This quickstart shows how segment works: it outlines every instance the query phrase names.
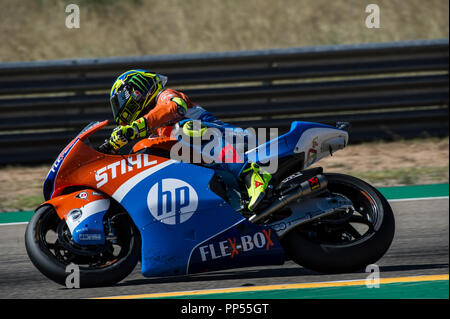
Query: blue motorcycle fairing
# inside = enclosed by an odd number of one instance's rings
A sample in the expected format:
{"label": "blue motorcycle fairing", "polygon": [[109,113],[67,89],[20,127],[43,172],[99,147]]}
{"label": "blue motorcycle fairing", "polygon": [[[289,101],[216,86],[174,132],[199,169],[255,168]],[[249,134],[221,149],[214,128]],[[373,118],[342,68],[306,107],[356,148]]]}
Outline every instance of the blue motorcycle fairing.
{"label": "blue motorcycle fairing", "polygon": [[82,221],[84,222],[76,227],[73,232],[72,235],[74,242],[80,245],[103,245],[105,242],[105,237],[103,225],[103,218],[106,212],[106,210],[88,217]]}
{"label": "blue motorcycle fairing", "polygon": [[[180,162],[174,162],[143,179],[130,189],[120,202],[128,212],[140,231],[142,239],[142,274],[147,277],[154,276],[182,275],[187,273],[189,258],[192,250],[202,242],[219,234],[245,219],[242,215],[235,211],[221,198],[209,189],[209,183],[214,173],[214,170],[199,166]],[[271,258],[272,251],[266,251],[267,259]]]}
{"label": "blue motorcycle fairing", "polygon": [[260,145],[253,150],[249,150],[246,154],[246,161],[262,164],[267,163],[273,156],[271,150],[276,144],[277,150],[276,155],[280,158],[286,157],[295,153],[296,153],[295,147],[301,136],[304,132],[312,128],[330,128],[338,130],[337,128],[329,125],[311,122],[294,121],[291,125],[289,132],[286,133],[265,143]]}
{"label": "blue motorcycle fairing", "polygon": [[[128,212],[141,232],[142,242],[142,275],[147,276],[159,276],[180,275],[207,270],[243,267],[259,264],[279,264],[284,262],[284,254],[276,236],[268,238],[262,236],[270,230],[250,223],[240,214],[234,210],[220,197],[210,190],[209,185],[215,170],[196,165],[173,161],[138,181],[121,198],[117,199]],[[277,157],[284,157],[296,153],[296,145],[304,132],[312,128],[335,128],[329,125],[306,122],[293,122],[289,132],[258,147],[248,153],[255,152],[253,160],[260,163],[268,159],[269,153],[264,147],[271,147],[272,143],[278,142]],[[273,250],[271,245],[266,249],[263,244],[264,238],[274,244]],[[241,252],[236,248],[241,245]]]}
{"label": "blue motorcycle fairing", "polygon": [[43,194],[46,201],[50,199],[54,191],[54,184],[58,173],[66,157],[75,145],[80,139],[76,138],[68,144],[64,150],[60,153],[55,161],[52,166],[47,175],[43,185]]}
{"label": "blue motorcycle fairing", "polygon": [[[246,166],[248,162],[259,163],[257,164],[263,165],[269,162],[275,158],[279,159],[296,153],[296,145],[304,132],[313,128],[331,128],[337,130],[341,130],[326,124],[310,122],[294,121],[291,125],[290,131],[276,138],[270,140],[260,145],[253,149],[249,150],[243,154],[239,154],[243,162],[229,163],[213,162],[210,166],[228,171],[234,175],[237,179],[241,175],[242,171]],[[179,137],[178,143],[183,144],[187,147],[190,147],[208,158],[214,159],[213,157],[203,151],[208,142],[203,143],[200,145],[189,145],[190,139],[184,140]],[[205,126],[218,129],[225,135],[225,130],[231,128],[217,123],[202,122]],[[242,129],[232,127],[236,134],[243,134],[244,138],[249,133]],[[223,148],[226,144],[224,136],[221,145]],[[189,120],[187,119],[180,122],[182,124]],[[210,151],[214,151],[216,149],[211,147]]]}
{"label": "blue motorcycle fairing", "polygon": [[211,238],[197,245],[193,250],[189,259],[188,269],[187,273],[195,273],[220,270],[232,268],[283,264],[285,260],[284,250],[280,243],[274,230],[270,228],[253,224],[245,219]]}

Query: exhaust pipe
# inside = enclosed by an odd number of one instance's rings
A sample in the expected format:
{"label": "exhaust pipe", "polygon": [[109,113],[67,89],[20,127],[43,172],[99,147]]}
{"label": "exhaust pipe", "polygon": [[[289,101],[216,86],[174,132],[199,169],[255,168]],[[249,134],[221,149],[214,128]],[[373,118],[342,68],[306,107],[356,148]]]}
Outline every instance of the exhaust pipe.
{"label": "exhaust pipe", "polygon": [[261,212],[262,213],[252,215],[249,219],[250,222],[255,223],[268,216],[278,210],[284,207],[290,203],[300,198],[320,191],[327,187],[327,180],[325,176],[321,174],[319,174],[301,183],[298,188],[290,193],[274,202],[273,204]]}

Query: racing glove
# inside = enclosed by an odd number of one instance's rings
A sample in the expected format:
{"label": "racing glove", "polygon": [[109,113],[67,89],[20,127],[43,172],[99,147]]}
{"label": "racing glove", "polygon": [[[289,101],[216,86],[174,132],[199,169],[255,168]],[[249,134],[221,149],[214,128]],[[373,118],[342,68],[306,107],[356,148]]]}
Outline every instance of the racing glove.
{"label": "racing glove", "polygon": [[109,143],[112,147],[114,151],[117,151],[124,146],[131,140],[138,138],[142,138],[147,137],[148,131],[147,122],[143,116],[129,125],[119,126],[114,129],[109,139]]}

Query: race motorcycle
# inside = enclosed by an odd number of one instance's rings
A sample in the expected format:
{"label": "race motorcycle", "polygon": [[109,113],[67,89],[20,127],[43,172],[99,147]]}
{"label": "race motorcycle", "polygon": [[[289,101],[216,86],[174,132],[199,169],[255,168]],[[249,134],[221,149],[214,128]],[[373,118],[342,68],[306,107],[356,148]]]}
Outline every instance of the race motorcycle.
{"label": "race motorcycle", "polygon": [[315,271],[329,273],[357,271],[379,260],[389,248],[394,236],[394,217],[391,207],[379,191],[365,182],[352,176],[334,173],[324,173],[321,167],[310,167],[313,163],[345,147],[348,142],[348,123],[338,123],[334,126],[307,122],[293,122],[289,132],[248,152],[256,152],[263,146],[278,142],[279,168],[273,176],[264,200],[253,213],[247,210],[248,197],[242,183],[225,171],[172,159],[164,154],[177,142],[170,138],[142,139],[126,154],[109,154],[105,151],[106,143],[95,148],[88,138],[106,126],[108,121],[90,123],[62,151],[51,168],[43,185],[45,202],[37,208],[26,229],[25,242],[29,258],[41,273],[61,285],[65,285],[68,265],[78,265],[81,288],[116,284],[129,275],[140,260],[142,275],[146,277],[184,275],[235,268],[268,265],[280,265],[289,260]]}

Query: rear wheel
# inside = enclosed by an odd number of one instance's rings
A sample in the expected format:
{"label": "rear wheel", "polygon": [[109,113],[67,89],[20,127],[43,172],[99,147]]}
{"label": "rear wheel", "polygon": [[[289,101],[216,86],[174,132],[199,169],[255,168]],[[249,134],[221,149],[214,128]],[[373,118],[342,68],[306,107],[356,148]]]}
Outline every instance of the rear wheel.
{"label": "rear wheel", "polygon": [[60,219],[52,206],[39,207],[28,224],[25,235],[26,250],[32,262],[45,276],[62,285],[66,285],[66,278],[71,274],[65,270],[69,264],[78,265],[80,277],[80,287],[89,287],[109,285],[115,284],[127,276],[135,267],[138,261],[139,251],[140,246],[138,233],[128,214],[121,212],[112,213],[108,212],[105,216],[104,223],[108,233],[105,245],[80,246],[73,241],[65,221]]}
{"label": "rear wheel", "polygon": [[353,203],[353,209],[346,211],[341,211],[310,223],[299,226],[288,233],[282,241],[288,254],[295,262],[307,268],[322,272],[343,272],[359,270],[370,264],[374,263],[382,257],[391,245],[394,235],[395,225],[393,213],[389,204],[382,194],[373,187],[361,180],[351,176],[340,174],[325,174],[328,180],[328,190],[332,193],[343,195]]}

